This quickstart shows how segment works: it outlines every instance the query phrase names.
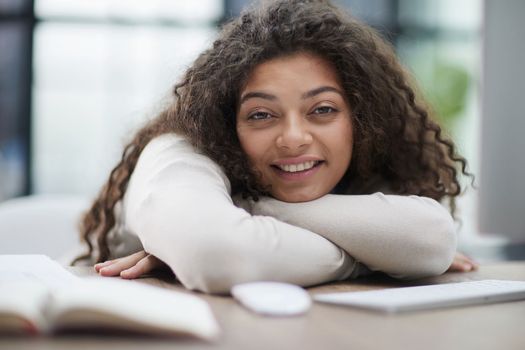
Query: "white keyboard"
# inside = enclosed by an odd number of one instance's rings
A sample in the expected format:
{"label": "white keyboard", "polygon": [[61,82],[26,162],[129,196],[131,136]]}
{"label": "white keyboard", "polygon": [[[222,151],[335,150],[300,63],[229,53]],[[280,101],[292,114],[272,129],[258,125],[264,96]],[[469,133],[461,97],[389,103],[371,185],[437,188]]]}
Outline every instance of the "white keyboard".
{"label": "white keyboard", "polygon": [[356,307],[391,313],[418,310],[468,305],[520,300],[525,300],[525,281],[493,280],[475,281],[433,285],[384,289],[370,291],[318,294],[313,297],[314,301]]}

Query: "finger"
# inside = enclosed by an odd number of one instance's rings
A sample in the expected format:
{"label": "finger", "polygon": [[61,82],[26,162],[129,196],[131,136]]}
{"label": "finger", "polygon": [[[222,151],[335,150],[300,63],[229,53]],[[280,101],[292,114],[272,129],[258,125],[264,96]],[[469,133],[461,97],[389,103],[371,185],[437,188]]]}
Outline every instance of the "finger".
{"label": "finger", "polygon": [[466,258],[463,262],[463,263],[468,264],[472,267],[472,270],[477,270],[479,266],[479,263],[478,263],[473,259],[467,256],[464,258]]}
{"label": "finger", "polygon": [[128,269],[124,270],[120,274],[122,278],[131,279],[137,278],[152,271],[153,270],[158,267],[161,266],[162,262],[152,255],[148,255],[142,259],[136,264]]}
{"label": "finger", "polygon": [[141,264],[142,260],[140,262],[133,266],[127,269],[120,272],[120,277],[126,279],[134,279],[138,278],[149,271],[146,266],[143,266],[146,264]]}
{"label": "finger", "polygon": [[459,251],[456,255],[457,257],[461,257],[463,259],[468,260],[474,263],[476,263],[474,259],[471,257],[463,253],[459,253]]}
{"label": "finger", "polygon": [[454,272],[463,271],[461,263],[454,261],[450,266],[447,271],[450,272]]}
{"label": "finger", "polygon": [[462,264],[461,262],[461,271],[466,272],[468,272],[474,270],[474,266],[471,264],[467,262],[463,262]]}
{"label": "finger", "polygon": [[100,269],[110,265],[114,263],[116,261],[114,260],[107,260],[107,261],[95,264],[94,267],[94,268],[98,273]]}
{"label": "finger", "polygon": [[452,263],[448,269],[447,271],[450,272],[468,272],[472,270],[473,270],[473,265],[456,257],[455,257]]}
{"label": "finger", "polygon": [[468,272],[473,270],[474,268],[475,267],[471,264],[467,262],[459,261],[454,261],[450,267],[449,267],[448,271],[455,272]]}
{"label": "finger", "polygon": [[471,269],[474,270],[478,268],[480,264],[470,257],[464,254],[459,253],[456,255],[456,259],[457,257],[461,263],[470,265]]}
{"label": "finger", "polygon": [[156,268],[161,266],[162,262],[158,259],[152,255],[148,255],[142,259],[136,264],[128,269],[125,270],[120,273],[120,277],[127,279],[134,279],[139,277],[150,272]]}
{"label": "finger", "polygon": [[128,269],[133,266],[141,260],[146,254],[144,251],[141,251],[122,258],[115,259],[113,263],[108,266],[104,267],[99,270],[99,274],[103,276],[118,276],[124,270]]}

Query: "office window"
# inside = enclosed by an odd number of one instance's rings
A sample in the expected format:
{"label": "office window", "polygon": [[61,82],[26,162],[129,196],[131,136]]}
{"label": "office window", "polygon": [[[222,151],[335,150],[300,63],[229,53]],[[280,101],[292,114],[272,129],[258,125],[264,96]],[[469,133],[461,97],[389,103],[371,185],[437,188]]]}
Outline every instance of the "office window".
{"label": "office window", "polygon": [[30,106],[29,102],[31,79],[31,67],[32,35],[34,23],[32,1],[28,0],[2,0],[0,4],[0,137],[0,201],[24,194],[29,192],[29,140]]}
{"label": "office window", "polygon": [[119,158],[123,146],[138,126],[154,116],[185,68],[215,38],[217,21],[223,16],[222,2],[217,0],[193,2],[180,1],[92,1],[36,0],[35,11],[39,22],[35,29],[33,101],[34,106],[32,134],[33,164],[32,179],[35,193],[74,193],[92,195],[98,190]]}

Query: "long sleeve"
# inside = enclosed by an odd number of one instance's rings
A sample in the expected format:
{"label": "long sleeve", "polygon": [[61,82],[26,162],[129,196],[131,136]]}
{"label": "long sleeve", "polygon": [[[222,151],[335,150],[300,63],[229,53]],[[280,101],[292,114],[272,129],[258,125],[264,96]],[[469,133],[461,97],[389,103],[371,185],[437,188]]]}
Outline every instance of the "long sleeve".
{"label": "long sleeve", "polygon": [[358,261],[364,264],[373,271],[381,271],[397,278],[416,278],[441,274],[450,266],[456,249],[456,236],[451,215],[436,201],[427,197],[388,195],[378,192],[370,195],[326,195],[316,200],[302,203],[286,203],[270,198],[263,198],[260,202],[251,203],[253,215],[268,215],[291,224],[299,226],[320,234],[343,249]]}
{"label": "long sleeve", "polygon": [[123,207],[126,230],[138,236],[145,250],[159,258],[170,267],[185,287],[211,293],[227,293],[234,284],[256,280],[282,281],[307,286],[347,278],[352,274],[356,263],[345,251],[321,236],[302,228],[291,225],[270,217],[254,216],[233,204],[230,194],[230,184],[220,167],[208,158],[196,152],[183,138],[173,134],[166,134],[151,141],[142,152],[131,178],[125,195]]}

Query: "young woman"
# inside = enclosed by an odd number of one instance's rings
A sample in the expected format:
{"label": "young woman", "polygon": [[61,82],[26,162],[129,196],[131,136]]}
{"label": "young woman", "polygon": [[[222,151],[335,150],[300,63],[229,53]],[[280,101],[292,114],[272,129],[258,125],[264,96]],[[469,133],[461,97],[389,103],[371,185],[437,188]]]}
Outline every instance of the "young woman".
{"label": "young woman", "polygon": [[440,127],[430,119],[425,108],[416,101],[406,75],[390,47],[371,29],[324,1],[284,0],[249,11],[225,26],[211,48],[200,55],[174,90],[174,102],[164,112],[137,133],[83,221],[82,235],[89,246],[88,256],[99,262],[95,268],[102,274],[135,278],[162,264],[167,265],[186,288],[215,293],[227,293],[233,284],[255,280],[283,281],[305,286],[356,277],[377,270],[399,278],[414,278],[439,274],[450,268],[459,269],[464,263],[471,268],[475,265],[462,255],[455,255],[456,239],[452,217],[438,202],[448,198],[454,213],[454,198],[461,192],[457,168],[465,175],[466,161],[456,154],[453,143],[443,138]]}

